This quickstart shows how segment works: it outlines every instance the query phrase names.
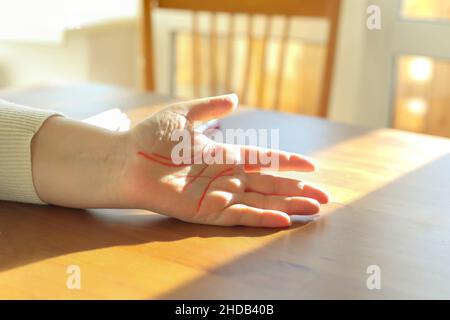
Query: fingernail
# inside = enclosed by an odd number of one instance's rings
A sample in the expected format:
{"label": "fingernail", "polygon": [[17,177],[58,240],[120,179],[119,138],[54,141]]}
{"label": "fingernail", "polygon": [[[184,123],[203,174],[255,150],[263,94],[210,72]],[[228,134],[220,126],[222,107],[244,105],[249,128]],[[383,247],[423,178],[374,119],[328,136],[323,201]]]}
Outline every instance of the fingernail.
{"label": "fingernail", "polygon": [[287,227],[288,227],[292,225],[292,219],[291,221],[290,216],[288,222]]}
{"label": "fingernail", "polygon": [[330,193],[326,192],[328,199],[328,203],[332,203],[333,201],[333,199]]}
{"label": "fingernail", "polygon": [[313,161],[313,159],[307,156],[303,156],[304,158],[305,159],[310,163],[313,169],[313,171],[319,171],[319,167],[315,161]]}
{"label": "fingernail", "polygon": [[233,106],[236,107],[237,107],[238,103],[239,103],[239,99],[237,95],[238,94],[232,93],[227,95],[226,95],[232,102]]}
{"label": "fingernail", "polygon": [[314,170],[314,172],[318,172],[319,171],[319,167],[316,163],[312,162]]}

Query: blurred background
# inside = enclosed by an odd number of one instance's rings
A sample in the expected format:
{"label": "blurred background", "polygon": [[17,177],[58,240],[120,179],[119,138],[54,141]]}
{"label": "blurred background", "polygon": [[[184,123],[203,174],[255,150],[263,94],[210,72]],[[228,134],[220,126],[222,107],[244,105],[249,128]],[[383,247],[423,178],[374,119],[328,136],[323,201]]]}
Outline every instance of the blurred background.
{"label": "blurred background", "polygon": [[[98,82],[186,98],[213,95],[233,91],[239,94],[242,102],[252,106],[314,116],[322,116],[338,121],[375,127],[389,127],[441,136],[450,137],[450,0],[317,0],[313,6],[311,0],[305,0],[305,14],[282,11],[298,0],[273,1],[263,14],[252,12],[235,12],[238,1],[220,1],[217,11],[201,10],[203,1],[81,0],[0,0],[0,90],[52,83]],[[366,22],[377,14],[372,7],[379,8],[380,28],[370,28]]]}

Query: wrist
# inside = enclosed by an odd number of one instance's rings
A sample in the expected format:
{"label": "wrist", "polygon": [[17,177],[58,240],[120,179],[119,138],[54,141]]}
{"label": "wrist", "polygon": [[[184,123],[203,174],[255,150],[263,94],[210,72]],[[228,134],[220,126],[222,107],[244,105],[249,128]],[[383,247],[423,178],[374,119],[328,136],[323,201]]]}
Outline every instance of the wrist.
{"label": "wrist", "polygon": [[110,208],[124,208],[128,207],[127,199],[124,198],[123,187],[126,182],[124,175],[125,168],[128,157],[130,146],[130,136],[129,132],[111,132],[106,147],[99,153],[101,164],[98,169],[101,170],[101,187],[98,195],[99,199],[104,199],[100,202],[105,203],[99,207]]}
{"label": "wrist", "polygon": [[32,146],[32,159],[33,179],[38,196],[46,203],[77,208],[116,207],[120,204],[119,192],[120,176],[126,157],[127,134],[112,132],[80,122],[60,117],[54,117],[47,120],[33,139]]}

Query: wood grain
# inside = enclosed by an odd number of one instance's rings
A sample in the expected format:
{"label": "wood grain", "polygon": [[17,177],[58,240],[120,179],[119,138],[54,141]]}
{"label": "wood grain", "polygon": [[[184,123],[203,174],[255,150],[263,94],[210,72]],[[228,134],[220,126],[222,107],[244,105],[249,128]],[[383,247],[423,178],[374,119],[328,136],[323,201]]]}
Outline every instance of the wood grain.
{"label": "wood grain", "polygon": [[[12,299],[29,298],[54,298],[58,299],[109,298],[165,299],[184,298],[269,298],[273,299],[332,298],[346,299],[355,298],[450,298],[450,292],[450,199],[450,140],[389,129],[374,130],[335,123],[319,119],[266,111],[248,110],[224,119],[221,123],[222,128],[280,129],[280,148],[309,155],[320,164],[321,170],[313,174],[286,173],[326,187],[332,192],[333,202],[323,207],[322,215],[314,221],[298,220],[292,227],[284,230],[212,227],[184,223],[143,210],[78,210],[47,206],[34,206],[0,201],[0,298]],[[64,97],[72,88],[66,87],[0,94],[21,102],[35,100],[35,104],[57,106],[68,114],[77,113],[74,102]],[[150,105],[161,103],[163,98],[118,90],[116,94],[123,108],[135,116],[149,114],[156,109]],[[102,95],[94,87],[84,92],[82,105],[101,107],[113,102],[114,89],[101,87]],[[81,267],[81,290],[68,290],[66,269],[70,264]],[[368,265],[378,265],[381,269],[381,290],[367,290]]]}
{"label": "wood grain", "polygon": [[292,18],[287,16],[284,21],[284,25],[283,30],[279,51],[277,63],[277,71],[276,75],[274,99],[272,109],[279,110],[281,95],[284,72],[285,72],[286,50],[287,43],[291,27]]}
{"label": "wood grain", "polygon": [[153,91],[155,88],[155,73],[154,68],[153,45],[153,38],[152,31],[153,33],[152,15],[144,14],[152,11],[153,1],[140,1],[140,9],[142,14],[140,16],[140,27],[139,27],[141,42],[141,54],[142,58],[139,62],[142,64],[143,86],[144,90]]}
{"label": "wood grain", "polygon": [[213,1],[205,0],[198,0],[194,1],[186,0],[158,0],[158,8],[189,10],[203,11],[218,12],[237,13],[285,15],[286,13],[290,13],[292,15],[299,15],[311,17],[325,17],[329,14],[328,7],[330,0],[304,0],[300,1],[282,0],[273,1],[271,0],[248,0],[244,1],[240,0]]}
{"label": "wood grain", "polygon": [[201,59],[202,55],[201,36],[199,29],[199,22],[198,11],[194,11],[192,14],[192,72],[192,76],[193,90],[194,96],[201,97],[201,85],[202,81],[201,76],[202,74],[201,69],[202,63]]}

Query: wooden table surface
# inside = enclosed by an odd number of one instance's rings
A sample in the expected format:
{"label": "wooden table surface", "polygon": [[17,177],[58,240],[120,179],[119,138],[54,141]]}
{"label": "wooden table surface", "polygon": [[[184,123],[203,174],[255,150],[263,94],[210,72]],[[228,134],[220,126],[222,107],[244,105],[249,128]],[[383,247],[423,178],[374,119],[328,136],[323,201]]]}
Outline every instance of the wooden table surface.
{"label": "wooden table surface", "polygon": [[[222,121],[222,128],[271,128],[280,130],[280,148],[309,155],[318,161],[322,170],[313,174],[288,173],[328,188],[333,197],[332,203],[323,207],[321,217],[311,222],[300,219],[289,229],[277,230],[240,227],[217,227],[188,224],[143,210],[78,210],[49,206],[35,206],[0,201],[0,298],[132,298],[143,299],[164,298],[249,299],[358,298],[450,298],[450,140],[387,129],[368,129],[300,116],[251,110],[241,112]],[[120,107],[136,119],[152,112],[152,105],[164,102],[167,98],[107,86],[85,85],[45,86],[22,90],[0,92],[0,97],[28,105],[58,109],[71,116],[81,118],[112,107]],[[82,290],[68,290],[66,269],[72,265],[80,266]],[[368,276],[367,267],[377,265],[381,272],[381,290],[368,290],[366,283]]]}

